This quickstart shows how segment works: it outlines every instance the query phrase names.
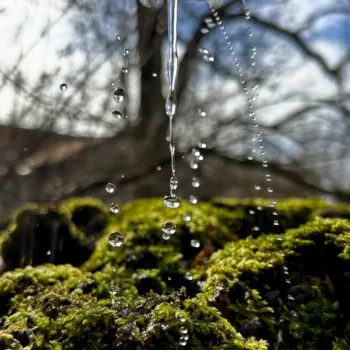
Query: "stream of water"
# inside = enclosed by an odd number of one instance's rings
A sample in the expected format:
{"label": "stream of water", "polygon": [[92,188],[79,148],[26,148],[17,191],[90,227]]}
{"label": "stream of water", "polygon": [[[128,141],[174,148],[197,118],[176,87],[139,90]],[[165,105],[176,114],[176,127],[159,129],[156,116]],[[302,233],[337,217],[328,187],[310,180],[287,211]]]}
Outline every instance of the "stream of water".
{"label": "stream of water", "polygon": [[171,195],[164,198],[164,203],[167,207],[176,208],[180,206],[180,199],[176,197],[175,191],[178,185],[178,180],[176,176],[175,153],[175,145],[173,133],[173,121],[176,111],[177,104],[176,97],[176,84],[178,69],[177,37],[178,11],[178,0],[168,0],[167,6],[168,12],[168,43],[167,64],[167,68],[168,90],[165,108],[166,114],[169,119],[169,134],[167,139],[169,143],[171,162],[170,194]]}

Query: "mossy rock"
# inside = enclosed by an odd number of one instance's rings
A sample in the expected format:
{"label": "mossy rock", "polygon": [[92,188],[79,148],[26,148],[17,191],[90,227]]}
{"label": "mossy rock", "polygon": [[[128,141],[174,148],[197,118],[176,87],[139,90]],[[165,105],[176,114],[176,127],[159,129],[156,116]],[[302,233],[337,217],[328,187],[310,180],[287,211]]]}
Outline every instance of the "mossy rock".
{"label": "mossy rock", "polygon": [[[230,199],[216,199],[211,203],[190,204],[185,202],[176,210],[164,207],[161,199],[139,200],[122,206],[119,214],[114,215],[102,204],[91,199],[73,199],[54,206],[34,207],[35,211],[46,224],[48,236],[52,235],[52,212],[59,215],[77,246],[88,247],[89,251],[84,260],[76,263],[79,268],[68,265],[46,265],[35,267],[30,266],[3,274],[0,278],[0,349],[195,349],[242,349],[341,350],[350,348],[350,306],[347,299],[350,294],[350,222],[343,218],[350,212],[348,205],[331,205],[318,199],[281,201],[276,206],[270,201],[259,199],[236,200]],[[108,234],[115,231],[123,232],[126,242],[119,247],[111,247],[108,242]],[[176,232],[167,240],[163,239],[162,224],[169,219],[176,224]],[[3,252],[7,244],[18,245],[10,226],[1,240]],[[19,222],[18,213],[11,224],[16,228]],[[201,244],[190,244],[195,240]],[[6,261],[11,255],[4,255]]]}
{"label": "mossy rock", "polygon": [[68,263],[78,266],[88,259],[94,248],[94,244],[97,238],[103,235],[104,231],[112,219],[106,207],[100,201],[90,198],[77,199],[73,198],[59,203],[55,206],[51,205],[45,205],[29,204],[17,211],[7,228],[0,237],[0,252],[5,262],[5,266],[7,270],[28,265],[37,265],[45,263],[54,263],[59,264]]}

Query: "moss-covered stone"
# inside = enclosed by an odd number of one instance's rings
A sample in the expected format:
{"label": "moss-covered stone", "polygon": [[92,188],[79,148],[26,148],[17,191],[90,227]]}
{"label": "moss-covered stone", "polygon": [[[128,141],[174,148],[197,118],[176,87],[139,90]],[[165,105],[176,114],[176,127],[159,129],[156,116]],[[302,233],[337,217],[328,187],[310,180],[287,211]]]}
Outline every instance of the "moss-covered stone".
{"label": "moss-covered stone", "polygon": [[[111,214],[104,205],[91,199],[73,199],[54,206],[25,208],[39,215],[46,236],[51,237],[56,217],[51,214],[59,215],[58,222],[67,228],[69,237],[79,246],[89,248],[85,263],[78,268],[67,265],[28,267],[5,273],[0,279],[0,349],[181,349],[185,343],[188,349],[246,349],[341,350],[350,348],[350,307],[348,300],[350,289],[350,222],[346,220],[349,207],[345,205],[331,205],[318,199],[281,201],[276,207],[270,207],[271,201],[257,199],[243,200],[217,199],[210,203],[189,204],[184,201],[178,210],[165,208],[161,199],[140,200],[123,206],[118,215]],[[1,239],[5,261],[12,258],[5,251],[19,246],[17,230],[26,228],[19,212]],[[177,225],[176,233],[168,240],[163,240],[161,226],[168,219]],[[127,240],[119,247],[110,247],[107,236],[114,231],[121,231]],[[41,264],[48,261],[25,259],[22,263]],[[191,240],[198,240],[201,247],[191,244]],[[184,220],[184,213],[191,217],[191,221]]]}
{"label": "moss-covered stone", "polygon": [[29,204],[19,210],[15,215],[5,231],[0,237],[0,252],[5,262],[5,266],[7,270],[28,265],[37,265],[45,263],[54,263],[58,264],[69,263],[78,266],[86,260],[93,251],[96,239],[101,236],[112,220],[112,216],[108,214],[108,210],[100,201],[90,198],[78,199],[74,198],[61,202],[57,206]]}

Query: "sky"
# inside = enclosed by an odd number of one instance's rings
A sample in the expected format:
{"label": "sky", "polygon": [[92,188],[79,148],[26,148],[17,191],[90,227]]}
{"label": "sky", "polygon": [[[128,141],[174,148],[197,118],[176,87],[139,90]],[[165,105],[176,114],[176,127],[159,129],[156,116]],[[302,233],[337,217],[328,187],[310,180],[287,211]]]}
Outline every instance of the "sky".
{"label": "sky", "polygon": [[[112,96],[114,87],[110,83],[119,84],[120,70],[124,62],[122,51],[129,46],[125,41],[133,36],[123,37],[120,42],[115,38],[120,31],[120,24],[114,15],[104,16],[103,2],[93,1],[92,11],[80,13],[76,8],[65,12],[67,0],[0,0],[0,33],[7,33],[0,38],[0,84],[0,124],[14,123],[23,127],[36,128],[39,124],[61,133],[96,137],[113,135],[118,128],[111,129],[109,125],[114,122],[111,113],[115,106]],[[324,98],[332,95],[336,92],[334,84],[321,73],[316,64],[295,53],[283,67],[282,72],[270,73],[268,81],[272,84],[278,82],[278,91],[262,86],[259,91],[263,101],[273,100],[277,93],[281,96],[300,89],[315,97]],[[350,16],[345,10],[312,22],[312,26],[301,31],[305,43],[313,50],[321,55],[332,69],[336,67],[350,51]],[[267,20],[272,20],[290,30],[296,30],[303,27],[316,12],[335,8],[333,0],[292,0],[288,1],[276,0],[263,1],[252,0],[247,2],[253,14]],[[207,11],[204,1],[183,0],[180,10],[179,34],[182,39],[187,40],[198,23],[186,15],[186,8],[197,14]],[[92,37],[88,27],[83,27],[83,34],[77,34],[78,24],[84,26],[84,19],[92,20],[99,25],[106,42],[115,42],[114,51],[107,56]],[[269,54],[261,53],[260,60],[270,60],[272,66],[278,61],[279,52],[273,37],[269,44]],[[267,123],[282,115],[280,107],[276,105],[268,109]],[[73,109],[69,106],[80,109],[80,115],[73,122],[67,117]],[[226,59],[226,53],[216,59],[227,67],[233,63]],[[52,79],[42,80],[42,88],[35,88],[43,74],[52,75]],[[236,27],[227,26],[235,44],[240,46],[233,33]],[[130,81],[138,82],[138,71],[131,71]],[[84,65],[89,67],[89,77],[85,84],[81,84],[85,78]],[[59,88],[61,83],[67,83],[68,89],[63,92]],[[229,99],[226,104],[227,111],[235,107]],[[129,10],[129,19],[135,15],[131,4]],[[131,44],[130,58],[136,56]],[[338,0],[337,4],[341,11],[343,2]],[[224,80],[218,77],[218,85],[223,84]],[[43,30],[50,23],[50,31]],[[198,94],[207,94],[199,88]],[[116,0],[117,6],[125,1]],[[79,48],[70,52],[68,48]],[[43,102],[36,106],[38,99]],[[15,89],[13,81],[18,81]],[[218,42],[224,40],[218,36]],[[208,49],[212,45],[208,40]]]}

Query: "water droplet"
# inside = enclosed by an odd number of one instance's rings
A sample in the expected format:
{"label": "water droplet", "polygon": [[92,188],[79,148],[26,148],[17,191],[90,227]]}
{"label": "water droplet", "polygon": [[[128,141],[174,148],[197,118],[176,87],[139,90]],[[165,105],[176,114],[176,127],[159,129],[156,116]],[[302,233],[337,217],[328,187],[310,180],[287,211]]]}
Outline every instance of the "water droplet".
{"label": "water droplet", "polygon": [[262,211],[263,209],[263,207],[261,206],[257,206],[257,210]]}
{"label": "water droplet", "polygon": [[257,185],[255,185],[255,190],[260,191],[261,190],[261,186]]}
{"label": "water droplet", "polygon": [[292,295],[288,294],[290,295],[287,295],[288,300],[294,301],[295,300]]}
{"label": "water droplet", "polygon": [[203,142],[199,141],[198,143],[198,147],[203,149],[207,148],[207,145]]}
{"label": "water droplet", "polygon": [[120,35],[118,34],[117,33],[116,38],[119,42],[121,39]]}
{"label": "water droplet", "polygon": [[51,255],[51,251],[49,250],[48,249],[46,253],[48,256]]}
{"label": "water droplet", "polygon": [[115,185],[111,183],[108,183],[105,188],[106,192],[111,193],[113,193],[115,190]]}
{"label": "water droplet", "polygon": [[175,233],[176,231],[176,225],[174,223],[170,221],[166,221],[163,225],[162,227],[162,231],[166,234],[169,234],[170,235]]}
{"label": "water droplet", "polygon": [[126,56],[130,54],[130,50],[126,48],[123,50],[123,55]]}
{"label": "water droplet", "polygon": [[255,213],[255,211],[253,210],[249,210],[249,214],[254,215]]}
{"label": "water droplet", "polygon": [[199,109],[197,111],[199,116],[204,117],[207,115],[206,111],[201,108],[197,108]]}
{"label": "water droplet", "polygon": [[109,289],[109,293],[112,295],[116,295],[120,289],[117,284],[113,283],[112,282]]}
{"label": "water droplet", "polygon": [[274,216],[277,216],[278,214],[275,210],[273,213]]}
{"label": "water droplet", "polygon": [[180,334],[186,335],[188,333],[188,329],[184,326],[181,326],[180,329]]}
{"label": "water droplet", "polygon": [[258,232],[256,231],[260,231],[260,228],[258,226],[254,226],[253,229],[253,231]]}
{"label": "water droplet", "polygon": [[194,148],[192,149],[192,153],[195,157],[199,157],[200,155],[200,151],[198,149]]}
{"label": "water droplet", "polygon": [[254,156],[248,155],[247,159],[251,161],[255,158],[252,157]]}
{"label": "water droplet", "polygon": [[114,203],[111,203],[110,207],[110,211],[115,214],[119,213],[120,209],[118,205]]}
{"label": "water droplet", "polygon": [[118,120],[122,119],[123,117],[122,113],[116,110],[113,110],[112,113],[113,117],[114,117]]}
{"label": "water droplet", "polygon": [[127,74],[129,72],[128,68],[124,67],[122,67],[121,70],[122,73]]}
{"label": "water droplet", "polygon": [[176,190],[178,186],[178,182],[179,182],[177,177],[176,176],[172,176],[170,179],[170,187],[172,190]]}
{"label": "water droplet", "polygon": [[[184,275],[184,277],[185,279],[190,281],[193,280],[193,276],[189,273],[191,272],[186,272]],[[185,318],[183,321],[180,319],[181,322],[185,322]]]}
{"label": "water droplet", "polygon": [[114,232],[109,235],[109,244],[113,247],[120,247],[125,242],[125,238],[123,234],[119,232]]}
{"label": "water droplet", "polygon": [[191,239],[190,245],[191,243],[191,247],[195,248],[199,248],[200,246],[200,242],[197,240],[193,239],[192,241]]}
{"label": "water droplet", "polygon": [[192,187],[197,188],[200,186],[200,182],[198,178],[194,177],[192,179]]}
{"label": "water droplet", "polygon": [[274,192],[273,191],[273,189],[271,188],[267,188],[267,191],[270,193]]}
{"label": "water droplet", "polygon": [[192,160],[191,160],[189,164],[191,169],[198,169],[198,163],[196,161]]}
{"label": "water droplet", "polygon": [[163,240],[169,240],[171,236],[171,235],[164,233],[162,236]]}
{"label": "water droplet", "polygon": [[157,168],[157,171],[161,171],[162,169],[162,167],[161,166],[157,166],[156,170]]}
{"label": "water droplet", "polygon": [[272,223],[276,226],[279,226],[279,221],[278,220],[274,220],[274,223]]}
{"label": "water droplet", "polygon": [[67,85],[64,83],[63,82],[60,86],[60,90],[62,91],[66,91],[67,89]]}
{"label": "water droplet", "polygon": [[121,88],[119,88],[115,90],[114,94],[114,98],[115,102],[120,103],[124,101],[125,95],[125,91]]}
{"label": "water droplet", "polygon": [[198,202],[198,200],[196,196],[192,195],[189,197],[189,203],[193,204],[197,204]]}
{"label": "water droplet", "polygon": [[180,206],[181,202],[180,198],[171,196],[165,196],[164,199],[164,205],[169,208],[178,208]]}
{"label": "water droplet", "polygon": [[158,75],[158,74],[154,72],[155,73],[152,73],[153,78],[154,77],[157,77]]}
{"label": "water droplet", "polygon": [[181,346],[186,346],[187,345],[187,341],[185,337],[180,337],[179,344]]}
{"label": "water droplet", "polygon": [[189,214],[185,213],[184,215],[183,213],[183,220],[187,222],[191,221],[191,216]]}

